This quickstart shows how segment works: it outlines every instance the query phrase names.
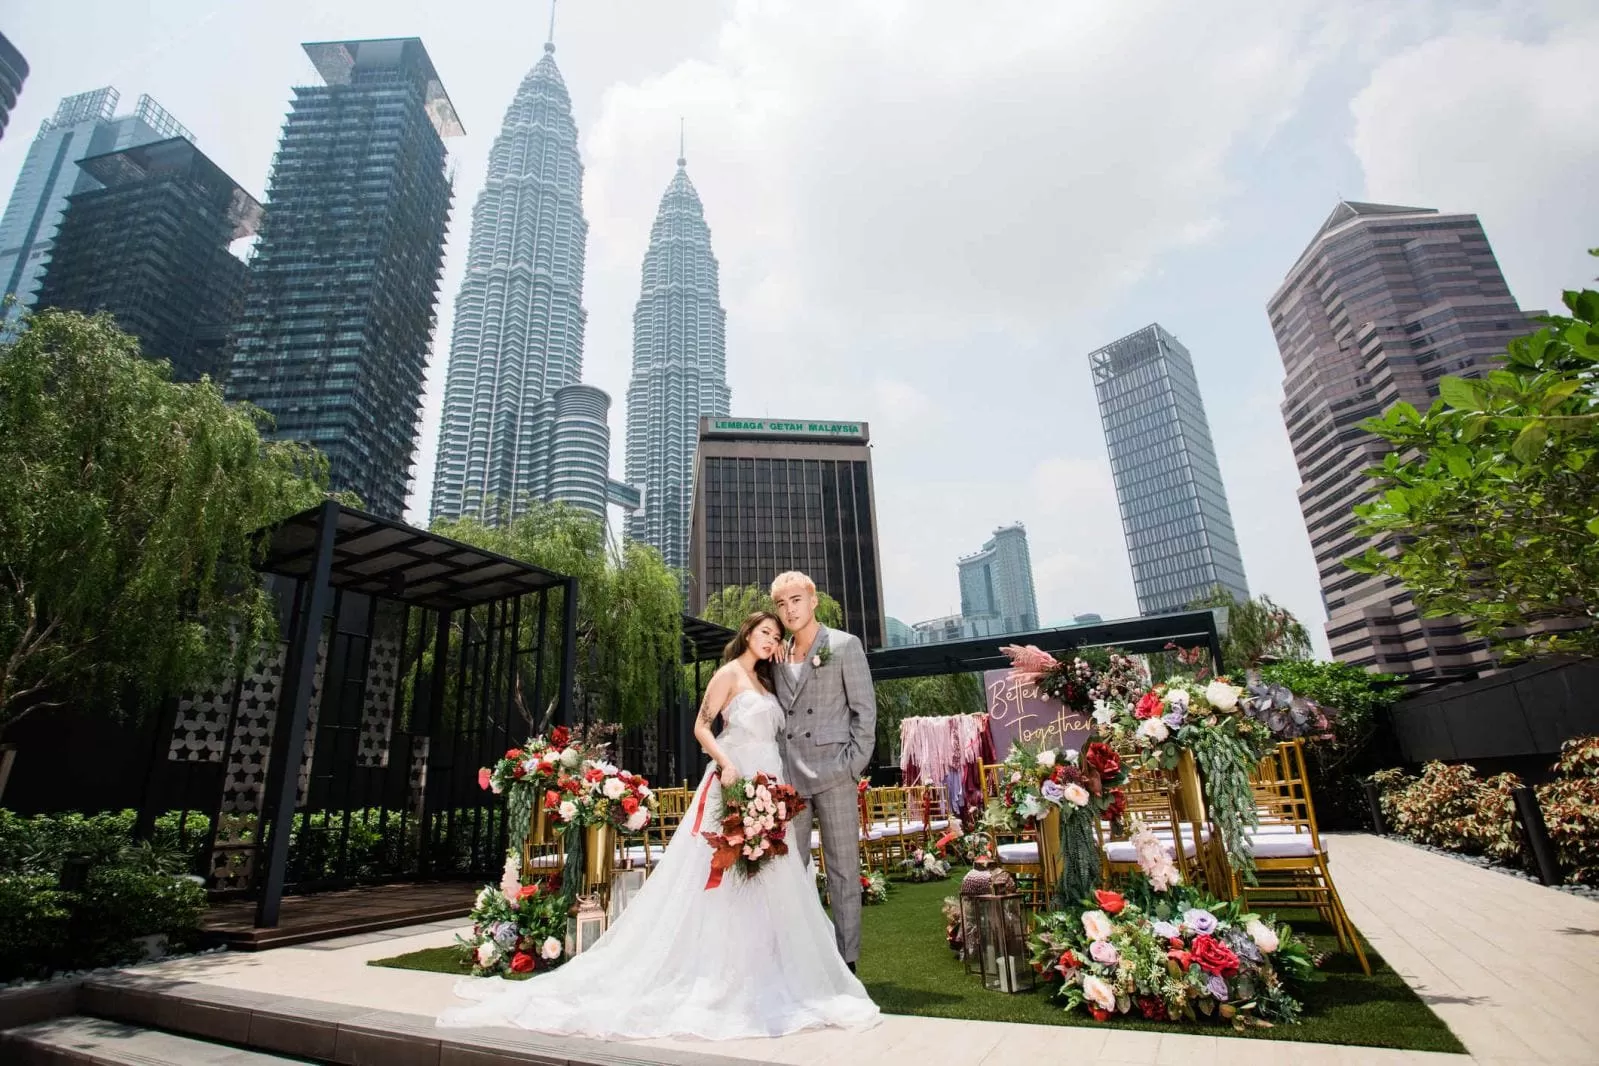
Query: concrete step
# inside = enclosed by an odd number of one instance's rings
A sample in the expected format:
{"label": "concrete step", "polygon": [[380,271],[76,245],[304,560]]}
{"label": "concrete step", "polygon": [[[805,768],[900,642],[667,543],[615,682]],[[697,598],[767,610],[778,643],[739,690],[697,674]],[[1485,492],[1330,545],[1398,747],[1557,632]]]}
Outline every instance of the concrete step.
{"label": "concrete step", "polygon": [[12,1066],[78,1066],[85,1063],[100,1066],[279,1066],[289,1063],[309,1063],[315,1060],[286,1057],[259,1051],[247,1050],[104,1019],[73,1015],[0,1032],[0,1059]]}

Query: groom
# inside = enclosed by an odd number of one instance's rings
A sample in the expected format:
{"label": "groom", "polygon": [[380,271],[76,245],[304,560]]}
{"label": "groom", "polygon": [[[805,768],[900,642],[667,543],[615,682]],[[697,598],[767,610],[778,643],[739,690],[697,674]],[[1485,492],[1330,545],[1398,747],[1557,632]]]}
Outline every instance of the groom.
{"label": "groom", "polygon": [[821,626],[814,616],[819,601],[813,581],[803,573],[792,571],[777,576],[770,589],[778,614],[790,636],[777,671],[777,694],[786,716],[780,738],[786,777],[809,805],[793,821],[792,839],[809,865],[812,814],[819,820],[830,904],[838,949],[853,973],[859,956],[861,901],[857,781],[867,767],[875,741],[875,694],[861,641],[846,632]]}

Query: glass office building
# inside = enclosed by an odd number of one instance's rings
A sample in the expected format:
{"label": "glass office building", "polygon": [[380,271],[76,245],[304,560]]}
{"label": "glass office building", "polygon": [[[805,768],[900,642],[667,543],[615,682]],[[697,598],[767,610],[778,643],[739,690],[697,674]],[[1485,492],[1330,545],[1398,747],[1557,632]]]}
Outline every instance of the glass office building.
{"label": "glass office building", "polygon": [[15,107],[29,72],[29,66],[23,56],[4,35],[0,32],[0,137],[3,137],[11,112]]}
{"label": "glass office building", "polygon": [[297,87],[276,158],[244,309],[236,332],[228,388],[230,398],[252,402],[275,417],[274,436],[310,443],[328,457],[333,488],[355,490],[370,511],[390,518],[402,515],[409,486],[452,193],[443,138],[463,132],[422,40],[403,38],[306,44],[304,48],[326,84]]}
{"label": "glass office building", "polygon": [[868,427],[867,423],[702,418],[699,427],[689,550],[689,609],[697,614],[710,596],[728,586],[755,585],[765,590],[777,573],[802,570],[839,603],[844,615],[842,628],[858,636],[869,649],[886,644]]}
{"label": "glass office building", "polygon": [[1242,600],[1249,596],[1237,540],[1190,353],[1159,324],[1153,324],[1089,354],[1140,612],[1147,615],[1178,611],[1220,586]]}
{"label": "glass office building", "polygon": [[84,159],[78,164],[100,187],[73,194],[56,234],[38,294],[37,307],[110,312],[121,328],[137,337],[145,356],[171,362],[174,380],[219,379],[226,369],[226,336],[241,307],[247,268],[230,250],[230,244],[257,231],[262,206],[185,138],[173,138]]}
{"label": "glass office building", "polygon": [[1038,628],[1038,610],[1025,526],[1019,522],[997,529],[979,551],[958,561],[958,569],[962,617],[968,621],[988,621],[994,624],[993,632],[1006,633],[1030,632]]}
{"label": "glass office building", "polygon": [[726,417],[730,409],[730,391],[726,380],[725,311],[720,304],[718,266],[700,199],[686,172],[686,160],[679,156],[676,173],[660,203],[643,264],[641,294],[635,310],[632,377],[628,388],[625,482],[642,490],[643,506],[627,520],[627,535],[659,549],[668,565],[681,569],[688,565],[688,543],[696,445],[702,418]]}
{"label": "glass office building", "polygon": [[95,177],[75,164],[85,158],[173,137],[196,138],[148,95],[141,96],[131,114],[116,115],[120,95],[115,88],[107,87],[62,99],[52,117],[44,121],[30,146],[0,224],[0,296],[16,297],[10,316],[32,305],[69,196],[98,187]]}

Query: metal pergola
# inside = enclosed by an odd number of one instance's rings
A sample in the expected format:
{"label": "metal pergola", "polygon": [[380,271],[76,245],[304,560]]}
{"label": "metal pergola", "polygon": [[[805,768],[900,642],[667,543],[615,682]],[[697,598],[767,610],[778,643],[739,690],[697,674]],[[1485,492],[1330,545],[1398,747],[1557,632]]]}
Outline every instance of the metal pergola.
{"label": "metal pergola", "polygon": [[1209,648],[1215,672],[1223,670],[1217,610],[1205,609],[1039,630],[1033,632],[879,649],[866,655],[874,681],[976,672],[1009,667],[1009,660],[999,649],[1004,645],[1034,645],[1047,652],[1054,653],[1097,647],[1112,647],[1131,654],[1158,652],[1170,646]]}

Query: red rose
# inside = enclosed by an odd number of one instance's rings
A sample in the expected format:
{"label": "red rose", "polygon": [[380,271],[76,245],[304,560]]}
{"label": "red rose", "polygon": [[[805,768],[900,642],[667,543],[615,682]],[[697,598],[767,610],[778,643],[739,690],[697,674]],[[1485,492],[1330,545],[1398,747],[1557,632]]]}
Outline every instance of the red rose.
{"label": "red rose", "polygon": [[1105,811],[1105,817],[1113,820],[1119,818],[1125,813],[1127,806],[1126,797],[1124,791],[1118,788],[1113,788],[1110,792],[1111,801]]}
{"label": "red rose", "polygon": [[619,803],[626,814],[631,815],[637,811],[639,806],[639,801],[635,796],[629,795],[624,795]]}
{"label": "red rose", "polygon": [[546,809],[552,810],[558,808],[560,803],[560,793],[556,790],[552,789],[546,791],[544,799],[544,805]]}
{"label": "red rose", "polygon": [[526,899],[538,895],[540,891],[539,885],[536,883],[521,886],[519,895],[519,899]]}
{"label": "red rose", "polygon": [[591,782],[599,782],[604,780],[605,775],[603,771],[595,767],[589,767],[583,774],[584,780]]}
{"label": "red rose", "polygon": [[516,779],[520,779],[526,776],[526,771],[522,763],[518,762],[513,769],[513,775]]}
{"label": "red rose", "polygon": [[858,783],[857,788],[859,793],[865,793],[869,787],[869,781],[866,779],[861,779]]}
{"label": "red rose", "polygon": [[1193,960],[1205,973],[1227,977],[1237,976],[1239,970],[1239,960],[1235,953],[1210,935],[1202,935],[1195,938],[1192,951]]}
{"label": "red rose", "polygon": [[558,726],[551,732],[550,742],[554,747],[565,748],[569,743],[570,734],[567,726]]}
{"label": "red rose", "polygon": [[1109,1012],[1096,1006],[1089,1007],[1092,1017],[1097,1021],[1104,1021],[1108,1020],[1110,1016]]}
{"label": "red rose", "polygon": [[869,877],[863,875],[860,878],[862,889],[870,887],[870,881]]}
{"label": "red rose", "polygon": [[1123,896],[1117,892],[1106,890],[1096,890],[1094,893],[1095,899],[1100,908],[1109,915],[1113,916],[1118,914],[1124,909],[1126,902]]}
{"label": "red rose", "polygon": [[1089,744],[1085,751],[1085,758],[1089,765],[1105,777],[1114,777],[1121,771],[1121,764],[1119,755],[1105,743],[1096,741]]}
{"label": "red rose", "polygon": [[531,973],[535,967],[535,957],[523,952],[517,952],[513,957],[511,963],[512,971],[518,973]]}
{"label": "red rose", "polygon": [[1058,962],[1058,966],[1062,971],[1075,968],[1080,965],[1079,961],[1072,951],[1067,950],[1062,953]]}
{"label": "red rose", "polygon": [[1138,719],[1148,719],[1161,716],[1162,701],[1160,696],[1155,691],[1151,690],[1144,695],[1137,703],[1134,713]]}
{"label": "red rose", "polygon": [[518,760],[523,757],[523,751],[519,748],[513,748],[506,751],[504,758],[507,759]]}
{"label": "red rose", "polygon": [[1186,971],[1193,960],[1191,952],[1174,948],[1168,952],[1168,959],[1176,961],[1182,970]]}

